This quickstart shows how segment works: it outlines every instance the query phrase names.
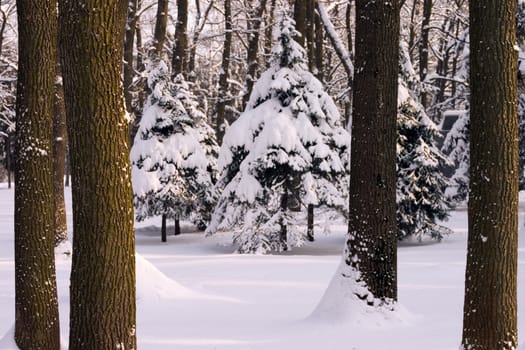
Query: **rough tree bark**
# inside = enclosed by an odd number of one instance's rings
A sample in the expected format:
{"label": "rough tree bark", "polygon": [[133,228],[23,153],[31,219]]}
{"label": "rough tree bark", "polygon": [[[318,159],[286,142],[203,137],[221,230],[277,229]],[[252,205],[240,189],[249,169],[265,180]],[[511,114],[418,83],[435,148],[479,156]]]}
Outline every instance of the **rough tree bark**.
{"label": "rough tree bark", "polygon": [[470,85],[471,89],[470,154],[470,192],[468,210],[469,231],[467,257],[462,347],[471,350],[509,350],[517,348],[517,255],[518,233],[518,133],[517,102],[517,64],[515,15],[516,1],[478,0],[470,2]]}
{"label": "rough tree bark", "polygon": [[60,343],[58,307],[54,253],[55,240],[54,233],[53,163],[52,148],[53,104],[57,42],[57,19],[56,4],[54,0],[17,0],[18,24],[18,48],[19,52],[16,109],[17,124],[16,133],[15,206],[14,218],[15,222],[15,342],[20,349],[60,349]]}
{"label": "rough tree bark", "polygon": [[399,36],[399,1],[380,2],[373,0],[357,0],[356,4],[355,65],[354,90],[352,122],[351,172],[349,220],[346,263],[360,273],[358,281],[366,286],[369,294],[357,296],[370,303],[377,299],[386,304],[397,300],[396,209],[396,132]]}
{"label": "rough tree bark", "polygon": [[135,320],[135,265],[132,196],[127,123],[121,80],[124,37],[128,2],[124,0],[96,0],[74,1],[64,0],[59,3],[62,64],[71,155],[74,234],[70,292],[70,326],[69,349],[136,349]]}

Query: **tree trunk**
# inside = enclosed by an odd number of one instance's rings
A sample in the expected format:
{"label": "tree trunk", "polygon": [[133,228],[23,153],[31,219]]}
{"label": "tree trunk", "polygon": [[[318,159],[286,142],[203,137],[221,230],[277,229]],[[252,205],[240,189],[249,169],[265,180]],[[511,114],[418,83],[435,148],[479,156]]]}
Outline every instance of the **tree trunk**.
{"label": "tree trunk", "polygon": [[266,24],[265,37],[264,50],[264,54],[266,62],[266,68],[270,67],[270,61],[271,51],[273,44],[273,25],[275,14],[276,0],[271,0],[268,21]]}
{"label": "tree trunk", "polygon": [[[288,249],[287,242],[287,225],[283,217],[280,220],[280,241],[283,251],[285,251]],[[281,199],[280,208],[282,215],[285,215],[287,210],[288,210],[288,195],[289,195],[287,190],[285,190],[284,194],[281,195]]]}
{"label": "tree trunk", "polygon": [[515,15],[516,1],[479,0],[470,2],[470,85],[471,89],[470,156],[470,179],[471,189],[468,208],[469,231],[467,257],[462,344],[464,349],[479,350],[509,350],[517,348],[517,257],[518,235],[518,153],[517,86],[517,64]]}
{"label": "tree trunk", "polygon": [[[428,59],[429,55],[428,48],[429,33],[430,27],[429,28],[431,14],[432,10],[432,0],[424,0],[423,11],[423,17],[421,27],[421,36],[419,44],[419,67],[420,81],[423,82],[425,81],[428,71]],[[421,95],[420,102],[425,109],[428,103],[427,98],[427,93],[422,90]]]}
{"label": "tree trunk", "polygon": [[124,37],[128,2],[119,0],[87,0],[83,1],[60,1],[62,64],[71,155],[74,234],[70,292],[70,326],[69,349],[136,349],[135,290],[135,265],[132,194],[129,153],[129,136],[121,80]]}
{"label": "tree trunk", "polygon": [[175,218],[174,223],[174,235],[176,236],[181,234],[180,225],[180,220],[177,216],[177,218]]}
{"label": "tree trunk", "polygon": [[188,13],[188,0],[177,0],[177,20],[176,24],[174,45],[172,61],[172,74],[174,77],[179,74],[184,74],[187,70],[187,54],[188,44],[187,35]]}
{"label": "tree trunk", "polygon": [[[306,30],[304,34],[305,35],[306,45],[308,60],[308,67],[310,72],[315,72],[316,65],[315,54],[316,53],[315,46],[316,42],[315,37],[315,0],[306,0],[306,24],[305,28]],[[322,28],[321,31],[322,34]]]}
{"label": "tree trunk", "polygon": [[66,209],[64,197],[64,181],[67,141],[67,135],[66,116],[61,68],[57,58],[54,102],[53,137],[53,160],[54,180],[55,226],[54,224],[55,240],[55,246],[67,239],[67,232]]}
{"label": "tree trunk", "polygon": [[228,87],[229,86],[228,82],[230,58],[231,53],[232,35],[231,0],[225,0],[224,3],[225,29],[225,35],[221,71],[219,77],[219,93],[217,106],[216,127],[216,131],[217,141],[219,145],[222,144],[222,140],[225,132],[225,117],[227,101]]}
{"label": "tree trunk", "polygon": [[166,223],[166,219],[167,219],[165,214],[163,214],[161,218],[161,240],[162,242],[166,242],[167,240],[167,234]]}
{"label": "tree trunk", "polygon": [[308,210],[307,223],[307,240],[313,243],[314,239],[314,206],[311,204],[309,204],[307,210]]}
{"label": "tree trunk", "polygon": [[253,87],[254,83],[256,80],[257,60],[259,44],[259,40],[262,18],[266,5],[267,0],[260,0],[257,7],[251,11],[248,12],[249,19],[248,38],[247,63],[246,84],[246,92],[243,97],[243,110],[244,110],[249,100]]}
{"label": "tree trunk", "polygon": [[168,8],[169,0],[158,0],[157,5],[156,23],[154,30],[154,36],[153,40],[155,52],[157,57],[161,57],[166,35],[166,30],[168,15]]}
{"label": "tree trunk", "polygon": [[318,13],[315,13],[315,69],[315,73],[316,77],[319,81],[324,82],[324,60],[323,62],[324,54],[324,35],[323,26],[322,22]]}
{"label": "tree trunk", "polygon": [[17,126],[16,132],[15,206],[15,341],[19,349],[60,349],[60,335],[54,253],[53,159],[52,154],[53,103],[57,41],[57,20],[56,3],[51,0],[30,1],[26,0],[17,0],[18,24],[18,73],[16,107]]}
{"label": "tree trunk", "polygon": [[294,19],[296,23],[295,26],[300,35],[293,38],[303,47],[305,47],[306,41],[306,37],[307,15],[307,2],[311,0],[295,0],[294,5]]}
{"label": "tree trunk", "polygon": [[397,300],[396,209],[396,133],[399,37],[399,1],[379,2],[372,0],[356,1],[356,34],[355,71],[352,126],[350,204],[346,262],[352,268],[360,273],[359,282],[368,289],[368,294],[358,296],[369,303],[375,298],[386,304]]}

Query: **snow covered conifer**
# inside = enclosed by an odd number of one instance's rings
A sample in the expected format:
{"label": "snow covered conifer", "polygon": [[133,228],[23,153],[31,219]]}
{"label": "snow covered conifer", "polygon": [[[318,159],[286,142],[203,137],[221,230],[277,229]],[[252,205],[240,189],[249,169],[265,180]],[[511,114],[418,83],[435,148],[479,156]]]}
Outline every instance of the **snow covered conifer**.
{"label": "snow covered conifer", "polygon": [[131,153],[134,200],[137,219],[140,221],[148,217],[159,215],[174,219],[181,218],[189,219],[199,225],[205,225],[209,220],[216,197],[213,189],[216,175],[216,158],[218,150],[213,130],[206,122],[205,116],[197,107],[197,103],[189,90],[188,84],[180,74],[172,82],[168,68],[163,61],[153,62],[148,78],[148,85],[151,91],[147,101]]}
{"label": "snow covered conifer", "polygon": [[435,139],[438,135],[436,126],[417,105],[410,97],[399,106],[397,124],[398,133],[397,152],[397,205],[398,239],[403,239],[411,236],[420,239],[425,235],[438,240],[451,231],[435,221],[447,219],[450,206],[445,195],[445,189],[449,181],[439,170],[450,163],[448,159],[436,146]]}
{"label": "snow covered conifer", "polygon": [[301,244],[305,238],[304,232],[298,231],[295,224],[298,208],[306,208],[309,204],[322,205],[343,210],[347,206],[349,135],[341,124],[341,118],[333,101],[324,90],[322,85],[307,69],[304,49],[292,39],[296,33],[293,20],[285,16],[281,22],[278,43],[273,51],[274,57],[271,67],[265,71],[255,85],[245,111],[226,131],[219,156],[220,181],[219,186],[223,191],[218,201],[208,232],[212,233],[220,229],[234,229],[234,242],[238,244],[240,252],[264,252],[284,249]]}
{"label": "snow covered conifer", "polygon": [[470,151],[469,144],[469,113],[467,112],[461,114],[448,133],[444,141],[442,149],[445,154],[448,154],[449,159],[453,162],[455,171],[451,178],[451,183],[446,192],[447,196],[450,197],[451,201],[456,204],[464,204],[468,200],[469,182]]}

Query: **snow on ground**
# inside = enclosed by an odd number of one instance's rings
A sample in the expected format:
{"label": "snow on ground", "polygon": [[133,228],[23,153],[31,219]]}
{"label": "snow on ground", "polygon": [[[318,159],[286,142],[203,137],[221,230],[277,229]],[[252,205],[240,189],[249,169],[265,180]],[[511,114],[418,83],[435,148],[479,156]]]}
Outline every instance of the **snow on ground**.
{"label": "snow on ground", "polygon": [[[160,219],[137,224],[137,324],[139,348],[149,350],[177,349],[190,350],[257,350],[261,349],[282,350],[337,349],[354,350],[454,350],[458,348],[461,334],[467,219],[466,210],[453,213],[448,225],[455,232],[439,244],[404,243],[399,248],[399,295],[402,311],[390,320],[385,320],[376,315],[348,323],[317,317],[309,317],[324,293],[339,263],[344,241],[345,225],[336,226],[330,235],[318,233],[315,242],[282,254],[268,255],[245,255],[233,254],[230,234],[219,234],[207,239],[201,232],[193,232],[189,226],[182,226],[184,234],[176,237],[169,235],[167,243],[160,243]],[[0,336],[11,333],[14,320],[13,204],[13,191],[0,184]],[[70,257],[62,252],[57,255],[57,268],[62,336],[67,339],[69,300],[68,296]],[[525,240],[520,229],[519,271],[520,341],[523,344],[525,295]],[[0,344],[1,350],[14,349],[10,339],[4,339]],[[69,206],[68,219],[71,226],[70,191],[65,195]],[[523,222],[521,213],[520,228]]]}

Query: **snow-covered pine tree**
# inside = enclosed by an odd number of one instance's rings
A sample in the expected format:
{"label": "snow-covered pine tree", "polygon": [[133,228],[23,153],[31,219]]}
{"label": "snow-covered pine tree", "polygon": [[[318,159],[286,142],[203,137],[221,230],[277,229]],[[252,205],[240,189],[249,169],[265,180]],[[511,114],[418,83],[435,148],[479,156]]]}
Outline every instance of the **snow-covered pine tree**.
{"label": "snow-covered pine tree", "polygon": [[137,220],[141,221],[148,217],[160,215],[173,219],[190,219],[199,226],[204,226],[208,223],[216,198],[214,187],[216,176],[216,160],[218,149],[213,129],[206,123],[205,115],[197,108],[197,104],[183,76],[179,74],[172,82],[167,65],[161,60],[152,63],[148,77],[149,95],[131,153],[134,200]]}
{"label": "snow-covered pine tree", "polygon": [[451,232],[448,228],[438,224],[437,221],[447,219],[450,208],[449,201],[444,192],[449,183],[449,179],[441,172],[444,167],[451,164],[449,160],[439,149],[435,143],[439,135],[437,126],[425,113],[423,107],[416,100],[422,90],[421,82],[411,63],[406,43],[400,42],[400,79],[398,96],[397,141],[397,215],[398,231],[397,235],[400,240],[410,237],[421,239],[425,236],[440,240],[444,234]]}
{"label": "snow-covered pine tree", "polygon": [[448,158],[436,147],[435,140],[438,136],[437,128],[418,105],[410,97],[398,107],[397,127],[398,131],[397,154],[397,203],[398,239],[402,240],[409,237],[414,237],[420,240],[425,236],[440,240],[444,235],[450,233],[449,229],[437,223],[437,221],[446,219],[449,215],[450,206],[444,193],[449,180],[440,171],[444,166],[449,164]]}
{"label": "snow-covered pine tree", "polygon": [[297,230],[295,210],[313,204],[344,210],[347,204],[348,176],[349,135],[341,124],[341,117],[332,99],[324,90],[322,85],[307,69],[304,49],[292,39],[296,33],[293,20],[285,16],[281,21],[278,42],[273,51],[274,57],[271,67],[256,82],[245,111],[226,131],[219,156],[220,179],[218,186],[223,189],[208,229],[209,234],[221,229],[234,229],[234,243],[238,244],[238,252],[259,252],[278,251],[302,244],[305,238],[304,231]]}
{"label": "snow-covered pine tree", "polygon": [[469,113],[466,111],[459,116],[457,121],[453,124],[452,128],[447,134],[443,144],[442,150],[448,157],[453,164],[455,171],[451,178],[450,186],[446,189],[446,194],[455,205],[465,205],[468,199],[469,185],[470,148],[469,143]]}

